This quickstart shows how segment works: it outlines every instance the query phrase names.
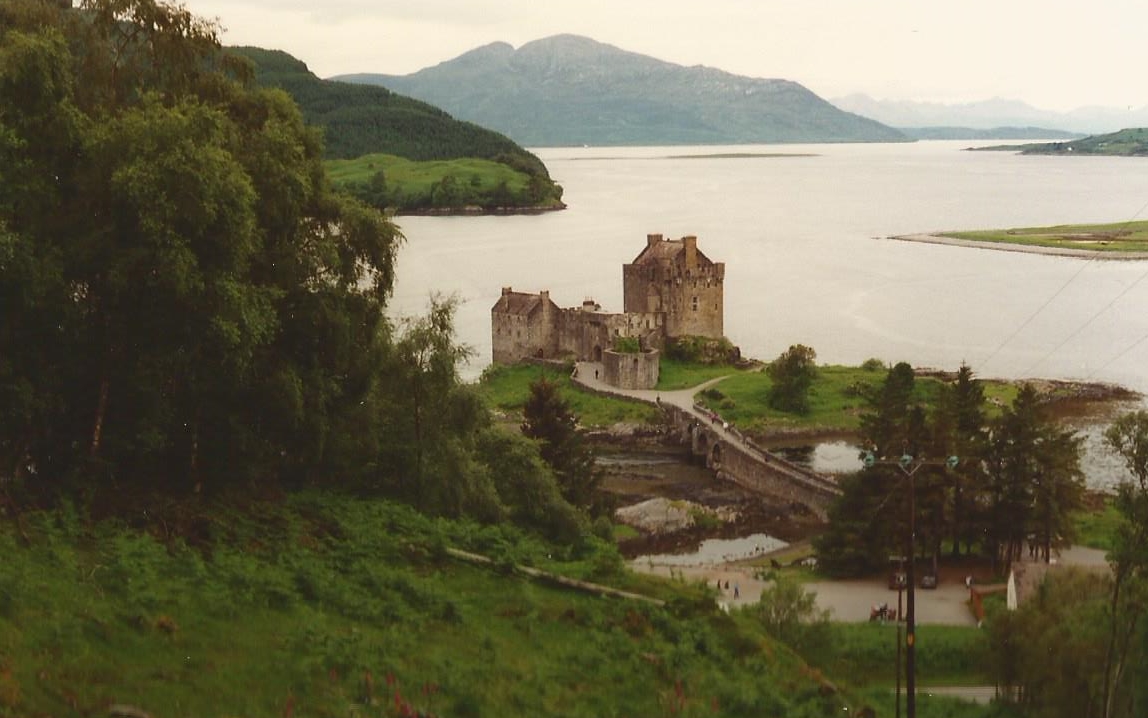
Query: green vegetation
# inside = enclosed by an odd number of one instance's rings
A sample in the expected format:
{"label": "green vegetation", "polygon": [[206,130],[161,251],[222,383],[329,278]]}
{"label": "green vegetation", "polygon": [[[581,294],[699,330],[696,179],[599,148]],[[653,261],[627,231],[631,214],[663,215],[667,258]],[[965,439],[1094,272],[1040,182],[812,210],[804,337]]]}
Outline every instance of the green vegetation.
{"label": "green vegetation", "polygon": [[[114,521],[89,523],[72,512],[28,513],[0,528],[5,565],[0,588],[0,715],[102,714],[114,702],[165,716],[286,715],[402,715],[402,704],[438,715],[566,716],[661,715],[672,711],[683,715],[828,715],[856,705],[850,695],[833,692],[792,653],[767,637],[753,619],[719,613],[704,587],[660,581],[625,572],[615,549],[592,538],[572,547],[551,546],[512,528],[431,519],[406,507],[382,501],[299,493],[283,503],[255,502],[239,513],[227,503],[170,505],[141,518],[150,534]],[[580,593],[518,576],[509,568],[517,562],[654,595],[669,602],[668,608]],[[491,569],[460,563],[444,554],[449,546],[494,557]],[[178,526],[187,530],[191,544],[169,533]]]}
{"label": "green vegetation", "polygon": [[[1026,541],[1037,544],[1040,558],[1049,560],[1054,548],[1072,542],[1072,514],[1083,506],[1083,477],[1080,468],[1081,438],[1070,431],[1063,431],[1042,407],[1034,390],[1026,384],[998,418],[988,417],[981,385],[963,365],[955,382],[941,386],[933,403],[927,406],[916,399],[916,380],[911,366],[901,362],[890,369],[881,385],[867,396],[867,409],[860,420],[862,445],[871,447],[872,462],[864,471],[841,481],[842,495],[830,508],[828,529],[814,540],[820,567],[832,575],[862,575],[880,570],[890,554],[903,553],[937,560],[947,542],[955,556],[975,550],[990,559],[994,569],[1021,558]],[[915,554],[907,551],[909,506],[915,519]],[[907,471],[899,462],[905,456],[932,459]],[[960,459],[951,466],[943,460],[950,455]],[[912,491],[906,491],[907,475],[912,477]]]}
{"label": "green vegetation", "polygon": [[325,164],[335,187],[374,207],[392,209],[399,213],[467,208],[478,208],[491,211],[504,211],[521,208],[556,208],[561,206],[558,196],[533,176],[492,160],[468,158],[416,162],[392,155],[370,154],[350,160],[328,160]]}
{"label": "green vegetation", "polygon": [[[829,622],[827,636],[819,649],[802,654],[806,659],[829,675],[850,676],[852,683],[859,686],[874,685],[889,687],[895,685],[896,624],[875,622],[865,623],[851,623]],[[989,646],[985,631],[971,626],[917,625],[916,632],[918,644],[917,657],[918,682],[930,686],[957,685],[982,685],[990,682]],[[900,637],[904,638],[904,626]]]}
{"label": "green vegetation", "polygon": [[[420,210],[473,206],[506,208],[517,207],[550,208],[561,207],[562,188],[553,182],[541,160],[504,136],[470,123],[458,121],[436,107],[377,87],[322,80],[311,73],[304,63],[281,51],[249,47],[228,48],[228,54],[246,59],[254,66],[255,80],[262,86],[283,89],[296,101],[306,122],[324,129],[326,157],[350,161],[337,167],[336,183],[363,201],[379,209]],[[451,160],[486,160],[505,169],[497,170],[482,162],[439,163]],[[382,154],[410,161],[404,165],[385,158],[366,156]],[[435,162],[424,168],[417,165],[424,162]]]}
{"label": "green vegetation", "polygon": [[[791,431],[829,431],[852,432],[860,429],[860,417],[866,406],[866,396],[878,386],[886,374],[880,362],[867,363],[860,368],[835,365],[817,366],[817,375],[809,390],[809,412],[803,416],[776,410],[769,403],[771,384],[769,376],[763,371],[736,372],[716,386],[717,394],[699,396],[704,404],[744,431],[762,434]],[[922,376],[914,384],[914,401],[929,405],[934,404],[944,382],[931,376]],[[984,382],[986,398],[995,406],[990,415],[1000,412],[995,407],[1011,401],[1017,391],[1016,386],[1003,382]]]}
{"label": "green vegetation", "polygon": [[612,348],[615,352],[632,354],[642,352],[641,343],[637,337],[617,337]]}
{"label": "green vegetation", "polygon": [[940,236],[984,242],[1085,250],[1099,252],[1142,252],[1148,250],[1148,221],[1106,224],[1058,225],[1058,226],[977,231],[943,232]]}
{"label": "green vegetation", "polygon": [[1017,151],[1027,155],[1057,155],[1080,156],[1094,155],[1113,156],[1148,156],[1148,128],[1127,128],[1112,133],[1091,136],[1070,141],[976,148],[983,151]]}
{"label": "green vegetation", "polygon": [[577,429],[577,418],[559,392],[557,383],[541,377],[530,384],[530,394],[523,408],[522,434],[539,442],[540,456],[552,470],[564,498],[572,505],[586,507],[594,503],[601,476],[594,470],[594,457]]}
{"label": "green vegetation", "polygon": [[725,364],[706,364],[677,360],[663,356],[660,361],[658,389],[664,391],[678,390],[691,388],[716,378],[728,376],[739,372],[738,368]]}
{"label": "green vegetation", "polygon": [[697,336],[683,336],[668,339],[664,351],[664,357],[674,361],[696,364],[721,365],[732,364],[741,358],[737,349],[726,337],[716,338]]}
{"label": "green vegetation", "polygon": [[1113,542],[1122,520],[1121,516],[1114,503],[1110,498],[1106,498],[1102,506],[1097,509],[1087,509],[1075,513],[1073,518],[1075,541],[1078,545],[1109,551],[1113,546]]}
{"label": "green vegetation", "polygon": [[583,426],[605,427],[615,423],[649,423],[657,421],[659,414],[657,408],[644,402],[600,395],[586,391],[569,379],[573,366],[557,371],[553,368],[532,364],[518,364],[511,366],[491,366],[484,373],[476,388],[477,392],[489,405],[505,412],[519,413],[525,405],[530,395],[530,385],[543,377],[557,384],[559,392]]}
{"label": "green vegetation", "polygon": [[810,389],[817,375],[816,354],[812,348],[799,344],[793,345],[766,366],[765,372],[771,382],[768,397],[768,404],[773,408],[790,414],[805,414],[809,412],[809,395]]}

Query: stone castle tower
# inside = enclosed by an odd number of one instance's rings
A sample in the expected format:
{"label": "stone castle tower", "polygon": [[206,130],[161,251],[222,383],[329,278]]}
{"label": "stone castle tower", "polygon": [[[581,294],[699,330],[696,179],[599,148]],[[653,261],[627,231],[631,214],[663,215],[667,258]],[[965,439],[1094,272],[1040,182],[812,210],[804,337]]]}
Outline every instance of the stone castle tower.
{"label": "stone castle tower", "polygon": [[[661,234],[649,234],[646,245],[632,263],[623,265],[624,312],[606,312],[590,298],[579,307],[561,308],[550,299],[549,292],[524,293],[505,286],[491,311],[492,327],[492,358],[495,363],[510,364],[523,359],[570,359],[604,363],[606,381],[620,387],[649,388],[657,383],[659,351],[665,347],[666,340],[685,336],[723,338],[724,263],[714,263],[698,250],[696,237],[689,236],[676,240],[664,240]],[[622,340],[636,340],[639,352],[615,350]]]}
{"label": "stone castle tower", "polygon": [[631,263],[623,265],[624,311],[628,313],[665,313],[664,332],[666,337],[697,336],[716,338],[724,337],[723,318],[724,263],[714,263],[698,250],[696,236],[687,236],[677,240],[664,240],[661,234],[649,234],[647,238],[647,245]]}

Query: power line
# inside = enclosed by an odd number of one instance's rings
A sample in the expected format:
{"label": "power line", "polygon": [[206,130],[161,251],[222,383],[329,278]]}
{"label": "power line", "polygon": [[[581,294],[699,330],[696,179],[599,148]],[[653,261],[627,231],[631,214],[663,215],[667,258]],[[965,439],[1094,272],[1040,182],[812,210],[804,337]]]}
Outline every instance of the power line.
{"label": "power line", "polygon": [[1043,303],[1011,334],[985,359],[981,363],[982,371],[984,366],[999,354],[1001,350],[1013,340],[1017,336],[1060,295],[1095,259],[1095,256],[1087,260],[1056,292]]}
{"label": "power line", "polygon": [[[1056,292],[1043,303],[981,363],[981,368],[994,358],[1062,293],[1070,285],[1101,255],[1097,254],[1090,258],[1058,288]],[[1055,348],[1042,357],[1023,373],[1027,374],[1055,353],[1093,322],[1101,314],[1106,311],[1117,301],[1148,276],[1148,268],[1139,278],[1079,327]],[[1116,230],[1116,234],[1121,233],[1143,213],[1148,207],[1148,200],[1127,220]]]}
{"label": "power line", "polygon": [[1148,269],[1139,277],[1094,314],[1074,331],[1070,334],[1059,344],[1030,366],[1024,373],[1026,375],[1030,374],[1034,369],[1064,346],[1079,334],[1095,320],[1109,309],[1148,276]]}
{"label": "power line", "polygon": [[1119,353],[1107,362],[1099,367],[1088,375],[1087,379],[1091,379],[1109,366],[1117,361],[1137,347],[1148,339],[1148,334],[1146,334]]}

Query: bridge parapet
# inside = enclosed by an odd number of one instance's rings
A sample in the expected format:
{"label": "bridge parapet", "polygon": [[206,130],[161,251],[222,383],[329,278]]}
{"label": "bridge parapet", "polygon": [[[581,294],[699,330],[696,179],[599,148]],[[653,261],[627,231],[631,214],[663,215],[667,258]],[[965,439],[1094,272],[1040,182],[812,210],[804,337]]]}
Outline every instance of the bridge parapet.
{"label": "bridge parapet", "polygon": [[841,492],[835,481],[771,453],[758,445],[700,405],[694,405],[695,413],[663,402],[662,409],[669,419],[679,440],[690,446],[692,455],[704,457],[707,467],[713,469],[720,477],[731,480],[748,489],[805,506],[821,518],[825,520],[828,506]]}

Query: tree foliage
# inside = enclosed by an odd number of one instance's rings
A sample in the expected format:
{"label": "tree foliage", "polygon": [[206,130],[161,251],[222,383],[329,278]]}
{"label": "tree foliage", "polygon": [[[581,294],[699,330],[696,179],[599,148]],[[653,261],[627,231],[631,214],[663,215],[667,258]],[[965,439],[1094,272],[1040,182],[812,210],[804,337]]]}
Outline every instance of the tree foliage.
{"label": "tree foliage", "polygon": [[[913,470],[912,482],[915,493],[916,549],[925,556],[937,559],[947,538],[956,554],[962,541],[970,551],[976,547],[1000,563],[1018,559],[1026,545],[1047,562],[1055,549],[1072,540],[1071,514],[1082,505],[1084,486],[1080,467],[1081,439],[1072,432],[1061,430],[1047,414],[1035,390],[1027,384],[997,420],[987,419],[982,388],[967,367],[962,367],[954,381],[943,387],[929,413],[915,396],[914,372],[907,363],[890,368],[883,383],[868,393],[869,410],[861,418],[863,450],[878,460],[854,479],[842,481],[843,496],[830,510],[830,527],[816,542],[822,563],[832,574],[853,575],[881,568],[886,555],[907,550],[910,480],[894,463],[905,454],[922,463]],[[944,466],[949,456],[959,457],[955,467]]]}
{"label": "tree foliage", "polygon": [[551,475],[526,476],[542,463],[533,443],[494,452],[487,409],[456,374],[468,351],[453,340],[453,302],[434,300],[426,316],[393,324],[385,315],[401,233],[381,213],[332,191],[324,171],[322,138],[283,91],[256,87],[247,66],[220,51],[216,27],[163,0],[86,0],[76,9],[38,0],[0,2],[0,403],[0,482],[33,496],[108,497],[128,489],[182,494],[324,482],[396,495],[426,511],[496,521],[513,515],[569,539],[581,531],[582,517],[561,499]]}
{"label": "tree foliage", "polygon": [[577,432],[577,419],[561,395],[557,384],[544,378],[531,383],[529,397],[523,409],[524,419],[521,429],[526,436],[539,441],[542,459],[553,469],[564,497],[575,506],[589,507],[594,503],[596,490],[601,477],[594,467],[594,457]]}
{"label": "tree foliage", "polygon": [[1104,716],[1139,715],[1148,707],[1148,633],[1148,623],[1144,620],[1148,598],[1148,412],[1138,411],[1121,416],[1105,433],[1105,441],[1123,460],[1132,480],[1120,483],[1115,502],[1122,519],[1108,557],[1113,573],[1112,589],[1108,598],[1106,617],[1109,628],[1104,664]]}
{"label": "tree foliage", "polygon": [[768,401],[770,406],[781,411],[799,414],[809,413],[809,392],[816,375],[816,353],[812,348],[798,344],[791,346],[766,367],[766,372],[771,381]]}

